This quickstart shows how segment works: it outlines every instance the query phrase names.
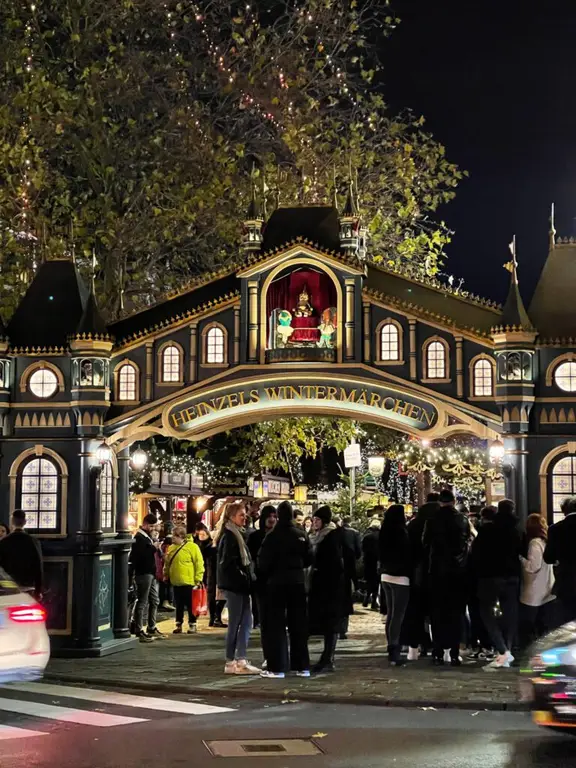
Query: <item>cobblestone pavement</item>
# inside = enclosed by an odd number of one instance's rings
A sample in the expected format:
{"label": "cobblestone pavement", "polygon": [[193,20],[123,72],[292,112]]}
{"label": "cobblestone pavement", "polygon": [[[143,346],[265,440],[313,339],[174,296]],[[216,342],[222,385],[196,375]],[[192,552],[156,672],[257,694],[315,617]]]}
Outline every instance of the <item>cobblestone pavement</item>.
{"label": "cobblestone pavement", "polygon": [[[429,659],[423,659],[400,669],[388,668],[386,660],[383,621],[381,615],[359,607],[351,619],[348,640],[339,641],[336,659],[337,672],[309,679],[288,677],[284,680],[267,680],[256,677],[223,676],[225,630],[209,629],[204,619],[199,622],[200,631],[195,635],[172,635],[173,620],[169,618],[159,626],[169,637],[136,648],[96,659],[52,659],[46,674],[50,679],[101,685],[138,686],[206,695],[210,692],[238,697],[270,698],[283,701],[318,700],[402,706],[459,707],[473,709],[518,709],[518,673],[515,669],[487,672],[477,663],[466,660],[461,668],[432,667]],[[254,633],[249,654],[253,663],[261,663],[258,633]],[[321,646],[318,640],[311,638],[310,649],[313,660],[319,656]]]}

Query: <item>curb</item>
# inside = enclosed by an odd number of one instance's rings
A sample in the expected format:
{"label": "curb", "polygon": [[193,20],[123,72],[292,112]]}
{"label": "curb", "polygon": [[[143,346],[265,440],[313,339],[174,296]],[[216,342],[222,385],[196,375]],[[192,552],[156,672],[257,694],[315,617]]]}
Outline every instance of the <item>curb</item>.
{"label": "curb", "polygon": [[297,697],[297,702],[357,705],[415,709],[427,707],[438,709],[448,709],[482,711],[528,712],[530,707],[525,703],[516,701],[505,702],[483,701],[449,701],[398,699],[388,699],[376,696],[361,696],[327,695],[286,690],[279,691],[243,691],[236,689],[225,691],[183,684],[136,681],[122,679],[116,680],[96,677],[88,679],[82,676],[47,673],[43,679],[55,683],[72,683],[90,686],[96,685],[145,691],[178,694],[186,694],[201,697],[212,697],[250,700],[283,701],[292,696]]}

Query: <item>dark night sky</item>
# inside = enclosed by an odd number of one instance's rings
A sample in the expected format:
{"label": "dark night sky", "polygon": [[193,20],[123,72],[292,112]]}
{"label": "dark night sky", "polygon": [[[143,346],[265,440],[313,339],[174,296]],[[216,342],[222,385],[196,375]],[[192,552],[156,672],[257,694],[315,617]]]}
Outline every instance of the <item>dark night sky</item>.
{"label": "dark night sky", "polygon": [[552,201],[556,202],[556,229],[560,235],[572,235],[576,201],[576,0],[546,0],[542,3],[513,0],[396,0],[393,6],[403,21],[385,45],[386,100],[395,108],[408,107],[427,118],[427,127],[446,147],[448,157],[471,175],[459,185],[456,198],[438,213],[456,233],[448,250],[446,270],[466,279],[465,288],[502,302],[507,289],[507,274],[501,267],[509,257],[507,246],[513,233],[517,234],[520,285],[527,304],[547,254],[549,208]]}

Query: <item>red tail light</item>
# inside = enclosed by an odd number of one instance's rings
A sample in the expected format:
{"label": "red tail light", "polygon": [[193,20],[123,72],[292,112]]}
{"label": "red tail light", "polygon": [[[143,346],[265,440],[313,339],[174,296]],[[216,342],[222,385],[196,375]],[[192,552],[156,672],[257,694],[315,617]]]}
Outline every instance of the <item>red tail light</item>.
{"label": "red tail light", "polygon": [[18,606],[7,608],[9,619],[17,623],[45,622],[46,618],[46,612],[44,608],[38,605],[33,606]]}

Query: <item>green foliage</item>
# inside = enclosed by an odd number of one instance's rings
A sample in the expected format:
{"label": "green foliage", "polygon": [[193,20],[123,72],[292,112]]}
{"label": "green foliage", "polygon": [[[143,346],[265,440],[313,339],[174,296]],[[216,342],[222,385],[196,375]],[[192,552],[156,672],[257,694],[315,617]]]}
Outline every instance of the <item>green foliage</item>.
{"label": "green foliage", "polygon": [[[360,530],[367,528],[370,511],[376,503],[364,494],[363,488],[369,476],[368,473],[364,473],[356,472],[355,490],[352,500],[353,501],[352,508],[353,512],[352,517],[352,526]],[[338,494],[336,500],[329,504],[335,517],[341,517],[350,516],[350,508],[351,486],[349,473],[340,475],[341,484],[338,488]]]}
{"label": "green foliage", "polygon": [[338,0],[305,0],[301,3],[265,0],[257,7],[216,0],[194,4],[184,0],[44,0],[36,4],[5,0],[0,5],[0,212],[4,310],[15,303],[38,258],[63,252],[73,233],[79,266],[88,271],[93,248],[99,261],[98,280],[108,314],[115,316],[123,306],[143,306],[186,280],[236,258],[240,222],[248,200],[252,164],[271,201],[277,191],[283,202],[320,202],[345,193],[350,168],[355,178],[362,211],[371,233],[373,258],[394,264],[408,262],[434,273],[448,233],[429,218],[439,204],[450,199],[462,173],[446,159],[444,149],[423,129],[423,119],[390,113],[382,96],[382,74],[377,52],[398,21],[382,0],[343,3]]}

